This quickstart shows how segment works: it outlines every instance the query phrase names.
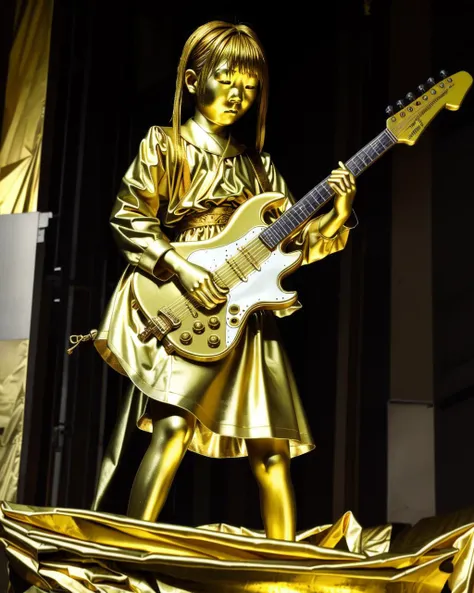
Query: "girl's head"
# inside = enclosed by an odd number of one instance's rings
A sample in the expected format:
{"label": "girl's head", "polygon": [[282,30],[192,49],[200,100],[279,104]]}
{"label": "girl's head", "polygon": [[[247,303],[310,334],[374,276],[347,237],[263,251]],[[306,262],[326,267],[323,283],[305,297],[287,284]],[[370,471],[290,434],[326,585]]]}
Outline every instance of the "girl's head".
{"label": "girl's head", "polygon": [[255,33],[246,25],[236,25],[221,21],[212,21],[198,28],[188,39],[183,50],[178,69],[173,115],[173,127],[176,143],[180,142],[181,111],[184,87],[195,96],[196,106],[203,115],[212,122],[224,126],[234,124],[256,101],[258,109],[256,139],[256,148],[262,151],[265,134],[265,124],[268,102],[268,73],[267,64],[263,48]]}

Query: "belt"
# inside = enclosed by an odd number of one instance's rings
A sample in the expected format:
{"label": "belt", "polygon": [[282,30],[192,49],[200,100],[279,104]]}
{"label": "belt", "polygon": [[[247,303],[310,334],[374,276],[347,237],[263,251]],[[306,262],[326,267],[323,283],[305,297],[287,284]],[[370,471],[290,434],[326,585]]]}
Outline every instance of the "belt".
{"label": "belt", "polygon": [[186,215],[175,228],[180,233],[189,229],[207,226],[220,225],[226,225],[231,216],[235,210],[235,208],[231,206],[218,206],[202,213]]}

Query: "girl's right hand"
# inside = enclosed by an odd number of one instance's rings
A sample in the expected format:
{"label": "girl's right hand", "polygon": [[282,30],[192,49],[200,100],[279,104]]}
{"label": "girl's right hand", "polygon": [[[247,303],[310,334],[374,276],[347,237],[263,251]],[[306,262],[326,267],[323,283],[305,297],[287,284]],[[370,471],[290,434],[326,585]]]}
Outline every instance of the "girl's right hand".
{"label": "girl's right hand", "polygon": [[189,262],[178,254],[174,249],[166,251],[163,257],[165,265],[176,274],[185,290],[195,299],[201,304],[208,309],[212,309],[219,304],[225,302],[228,289],[217,285],[213,279],[212,274],[203,268],[195,264]]}

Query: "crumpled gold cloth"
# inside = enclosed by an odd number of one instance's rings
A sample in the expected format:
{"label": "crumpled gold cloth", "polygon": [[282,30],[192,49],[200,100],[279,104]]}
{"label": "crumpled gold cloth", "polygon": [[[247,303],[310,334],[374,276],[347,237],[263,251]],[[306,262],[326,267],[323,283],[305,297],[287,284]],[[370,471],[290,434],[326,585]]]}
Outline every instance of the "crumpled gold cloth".
{"label": "crumpled gold cloth", "polygon": [[16,500],[18,485],[23,429],[27,367],[29,340],[0,340],[0,500],[6,499],[12,501]]}
{"label": "crumpled gold cloth", "polygon": [[195,528],[140,521],[121,516],[82,510],[32,507],[3,502],[0,509],[0,527],[2,540],[5,544],[11,570],[41,591],[64,591],[72,593],[153,593],[238,593],[315,592],[348,593],[354,591],[415,593],[422,592],[441,592],[446,582],[453,593],[472,592],[474,549],[474,509],[443,517],[424,519],[391,542],[391,525],[363,529],[349,511],[333,525],[320,526],[299,534],[296,542],[268,540],[260,533],[223,524]]}
{"label": "crumpled gold cloth", "polygon": [[36,211],[37,207],[45,110],[48,76],[51,28],[53,12],[53,0],[29,0],[16,3],[16,10],[14,28],[15,33],[12,47],[10,52],[3,118],[0,142],[0,215]]}

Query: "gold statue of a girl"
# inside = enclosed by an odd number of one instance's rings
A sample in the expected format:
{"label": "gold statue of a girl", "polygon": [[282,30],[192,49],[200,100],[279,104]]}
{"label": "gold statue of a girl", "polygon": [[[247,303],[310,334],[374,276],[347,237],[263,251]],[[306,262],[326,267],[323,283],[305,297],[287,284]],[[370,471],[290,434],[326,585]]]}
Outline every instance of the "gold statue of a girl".
{"label": "gold statue of a girl", "polygon": [[[209,457],[237,457],[247,455],[259,486],[261,509],[266,534],[269,538],[293,540],[295,536],[295,506],[289,468],[291,458],[311,450],[314,445],[288,361],[280,341],[273,312],[263,311],[252,314],[238,346],[221,361],[200,364],[166,352],[155,338],[143,344],[137,337],[144,325],[134,303],[130,279],[135,266],[162,279],[175,276],[181,287],[208,309],[226,300],[226,290],[214,282],[210,272],[185,260],[171,247],[170,241],[205,240],[222,231],[235,208],[264,190],[250,152],[231,135],[230,127],[254,106],[258,111],[255,148],[269,187],[287,197],[278,214],[293,202],[285,182],[263,149],[268,98],[268,76],[266,56],[256,35],[249,27],[217,21],[200,26],[187,40],[179,63],[172,128],[152,126],[140,145],[139,153],[124,176],[110,219],[117,243],[129,263],[111,300],[94,344],[111,367],[128,376],[147,403],[138,425],[151,433],[151,442],[139,468],[131,490],[128,511],[130,517],[154,521],[160,513],[181,460],[188,449]],[[350,230],[345,224],[350,215],[356,190],[354,176],[341,164],[327,180],[336,193],[332,210],[312,220],[292,239],[291,249],[301,249],[305,265],[344,248]],[[181,124],[181,108],[184,93],[189,93],[195,101],[194,117]]]}

